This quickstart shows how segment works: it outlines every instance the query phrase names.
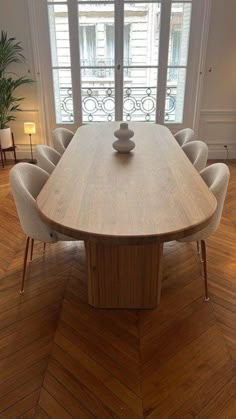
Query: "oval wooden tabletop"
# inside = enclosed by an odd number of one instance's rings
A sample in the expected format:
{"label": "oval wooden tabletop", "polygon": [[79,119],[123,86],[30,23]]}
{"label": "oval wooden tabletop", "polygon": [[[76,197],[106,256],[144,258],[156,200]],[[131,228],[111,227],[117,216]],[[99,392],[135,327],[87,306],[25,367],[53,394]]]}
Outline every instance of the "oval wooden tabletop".
{"label": "oval wooden tabletop", "polygon": [[168,129],[159,125],[143,123],[130,123],[129,127],[134,130],[134,140],[136,144],[134,151],[126,155],[118,154],[112,147],[112,143],[115,139],[113,133],[119,126],[119,122],[113,123],[99,123],[80,127],[37,199],[37,204],[42,218],[54,229],[62,233],[78,239],[86,239],[115,240],[126,243],[143,242],[150,240],[165,241],[181,238],[198,231],[208,224],[217,207],[215,198],[188,159]]}

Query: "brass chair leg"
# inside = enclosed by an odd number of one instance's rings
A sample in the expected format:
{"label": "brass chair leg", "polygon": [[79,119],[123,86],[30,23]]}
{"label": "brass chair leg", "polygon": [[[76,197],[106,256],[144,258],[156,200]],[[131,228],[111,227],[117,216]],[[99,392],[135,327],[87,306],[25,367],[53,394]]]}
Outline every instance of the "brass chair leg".
{"label": "brass chair leg", "polygon": [[46,251],[46,243],[43,243],[43,253],[47,252]]}
{"label": "brass chair leg", "polygon": [[199,241],[196,242],[197,246],[197,254],[200,255],[201,254]]}
{"label": "brass chair leg", "polygon": [[31,263],[33,259],[33,255],[34,245],[34,239],[31,239],[31,247],[30,258],[29,262]]}
{"label": "brass chair leg", "polygon": [[23,294],[24,292],[24,284],[26,275],[27,265],[28,252],[29,246],[30,237],[27,237],[26,242],[24,257],[23,269],[22,280],[21,285],[20,294]]}
{"label": "brass chair leg", "polygon": [[206,250],[206,244],[205,240],[201,240],[201,253],[202,257],[203,271],[204,287],[205,291],[205,301],[209,301],[208,290],[208,286],[207,279],[208,281],[207,272],[207,267]]}

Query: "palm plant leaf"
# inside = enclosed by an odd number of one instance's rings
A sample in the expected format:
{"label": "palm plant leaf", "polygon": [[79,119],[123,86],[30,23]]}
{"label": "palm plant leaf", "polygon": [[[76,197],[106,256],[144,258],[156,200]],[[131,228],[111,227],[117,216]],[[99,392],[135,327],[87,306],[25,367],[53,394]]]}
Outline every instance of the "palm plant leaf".
{"label": "palm plant leaf", "polygon": [[7,36],[7,32],[3,31],[1,31],[0,44],[0,76],[1,78],[3,74],[8,66],[13,63],[21,63],[25,61],[25,57],[22,53],[23,49],[20,44],[20,42],[16,42],[15,38],[8,38]]}
{"label": "palm plant leaf", "polygon": [[20,44],[20,42],[16,42],[15,38],[8,38],[7,33],[1,30],[0,43],[0,129],[6,128],[8,123],[16,119],[15,112],[20,111],[20,104],[24,97],[15,97],[15,92],[21,85],[31,84],[33,80],[24,76],[16,78],[11,77],[8,75],[7,77],[7,71],[8,66],[14,63],[22,63],[25,59],[22,53],[23,49]]}

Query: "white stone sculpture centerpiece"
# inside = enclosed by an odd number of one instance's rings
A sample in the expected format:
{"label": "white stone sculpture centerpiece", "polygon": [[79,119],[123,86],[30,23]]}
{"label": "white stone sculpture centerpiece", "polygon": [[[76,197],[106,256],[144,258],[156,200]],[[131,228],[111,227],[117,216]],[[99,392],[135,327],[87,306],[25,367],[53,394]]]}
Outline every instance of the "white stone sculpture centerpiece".
{"label": "white stone sculpture centerpiece", "polygon": [[112,145],[114,149],[120,153],[128,153],[135,148],[135,142],[129,139],[132,138],[134,134],[134,132],[130,129],[129,128],[127,123],[122,122],[119,129],[114,132],[114,136],[118,138],[118,140],[114,141]]}

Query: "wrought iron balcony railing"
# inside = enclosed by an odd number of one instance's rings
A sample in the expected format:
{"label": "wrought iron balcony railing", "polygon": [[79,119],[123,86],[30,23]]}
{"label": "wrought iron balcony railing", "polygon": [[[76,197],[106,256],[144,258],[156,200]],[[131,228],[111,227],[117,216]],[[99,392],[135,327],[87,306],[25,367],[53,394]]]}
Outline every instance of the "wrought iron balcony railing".
{"label": "wrought iron balcony railing", "polygon": [[[111,121],[115,119],[115,92],[113,87],[89,86],[82,86],[82,104],[83,122],[88,122]],[[156,99],[157,87],[129,87],[125,86],[123,94],[123,119],[129,121],[140,121],[155,122],[156,114]],[[61,87],[60,92],[61,110],[62,122],[73,120],[72,93],[71,87]],[[165,119],[166,122],[175,122],[176,114],[176,109],[177,85],[167,85],[166,96]]]}

